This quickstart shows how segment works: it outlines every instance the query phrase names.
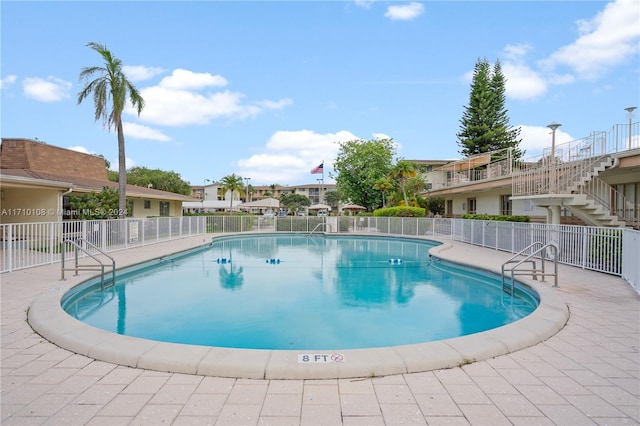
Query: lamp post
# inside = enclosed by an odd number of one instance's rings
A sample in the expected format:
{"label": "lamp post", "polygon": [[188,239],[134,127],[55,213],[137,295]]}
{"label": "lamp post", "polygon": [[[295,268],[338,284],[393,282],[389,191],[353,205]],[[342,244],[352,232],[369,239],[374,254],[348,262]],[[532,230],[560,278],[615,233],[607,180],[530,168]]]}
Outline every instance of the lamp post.
{"label": "lamp post", "polygon": [[205,191],[206,183],[211,181],[208,179],[204,179],[203,184],[202,197],[203,201],[205,197]]}
{"label": "lamp post", "polygon": [[554,121],[550,124],[546,126],[552,130],[552,144],[551,148],[550,169],[550,179],[551,181],[549,187],[549,193],[556,193],[557,188],[556,175],[556,170],[555,147],[555,140],[556,130],[562,125]]}
{"label": "lamp post", "polygon": [[246,196],[245,200],[248,200],[249,194],[249,187],[248,189],[250,177],[245,177],[244,179],[246,183]]}
{"label": "lamp post", "polygon": [[628,107],[624,109],[628,112],[629,124],[629,138],[628,145],[629,143],[628,149],[631,149],[632,145],[632,125],[633,111],[638,107]]}
{"label": "lamp post", "polygon": [[208,179],[204,179],[203,184],[202,194],[201,203],[201,209],[203,214],[204,212],[204,202],[206,197],[205,186],[206,188],[206,183],[211,181]]}
{"label": "lamp post", "polygon": [[315,179],[317,180],[319,186],[318,191],[318,201],[320,204],[323,200],[323,190],[322,188],[323,180],[324,179],[320,178]]}

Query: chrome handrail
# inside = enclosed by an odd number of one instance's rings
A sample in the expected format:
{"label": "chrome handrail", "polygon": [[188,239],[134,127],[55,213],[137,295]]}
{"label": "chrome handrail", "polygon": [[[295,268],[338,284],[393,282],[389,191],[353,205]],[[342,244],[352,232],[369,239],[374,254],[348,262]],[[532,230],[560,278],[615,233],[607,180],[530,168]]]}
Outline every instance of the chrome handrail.
{"label": "chrome handrail", "polygon": [[[82,246],[78,241],[95,250],[104,256],[111,260],[111,272],[112,276],[111,281],[111,285],[115,285],[115,260],[90,242],[83,238],[78,238],[74,240],[68,238],[62,243],[61,252],[61,280],[65,280],[65,271],[75,271],[74,275],[78,275],[78,270],[99,270],[101,273],[101,288],[105,289],[105,281],[104,277],[105,273],[105,267],[109,266]],[[65,268],[65,262],[66,244],[71,244],[74,248],[74,258],[75,260],[73,268]],[[83,265],[79,264],[78,259],[78,252],[81,251],[96,261],[100,265],[93,265],[89,264]]]}
{"label": "chrome handrail", "polygon": [[[513,296],[515,283],[514,275],[527,275],[531,274],[533,280],[537,280],[538,275],[542,278],[541,281],[545,281],[544,276],[554,276],[554,287],[558,287],[558,245],[554,242],[550,242],[546,244],[538,241],[531,244],[513,256],[501,265],[501,278],[503,291],[509,290],[509,294]],[[554,273],[547,273],[545,266],[545,258],[546,250],[550,248],[553,253]],[[510,289],[505,284],[505,280],[506,264],[516,263],[510,270]],[[532,269],[524,269],[517,272],[515,270],[525,263],[532,263]],[[541,268],[537,269],[535,260],[532,260],[539,255],[541,264]],[[536,247],[540,247],[519,260],[518,258]]]}

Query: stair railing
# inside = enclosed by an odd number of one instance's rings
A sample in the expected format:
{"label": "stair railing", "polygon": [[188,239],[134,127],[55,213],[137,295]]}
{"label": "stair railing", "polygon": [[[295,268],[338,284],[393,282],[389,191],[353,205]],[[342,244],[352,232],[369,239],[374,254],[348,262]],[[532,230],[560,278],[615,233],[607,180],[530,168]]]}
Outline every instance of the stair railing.
{"label": "stair railing", "polygon": [[[74,275],[78,275],[78,270],[101,271],[101,289],[109,287],[115,284],[115,260],[90,242],[83,238],[78,238],[74,240],[70,239],[65,240],[62,244],[61,253],[61,280],[65,280],[65,271],[75,271]],[[74,248],[74,266],[71,268],[65,268],[65,263],[66,245],[69,244]],[[82,252],[94,260],[95,260],[97,264],[79,264],[79,252]],[[110,265],[104,262],[98,257],[91,253],[87,248],[83,247],[81,243],[84,243],[86,246],[95,250],[110,260]],[[105,267],[111,267],[111,285],[105,286]]]}
{"label": "stair railing", "polygon": [[[503,291],[513,296],[514,292],[516,275],[531,275],[533,280],[537,280],[540,276],[543,283],[546,276],[554,276],[554,287],[558,287],[558,245],[554,242],[544,244],[539,241],[531,244],[519,252],[503,263],[501,269],[502,287]],[[548,254],[550,250],[553,263],[553,272],[547,272],[545,260]],[[530,268],[521,269],[522,265],[531,264]],[[506,282],[505,277],[508,272],[510,279],[509,283]],[[540,260],[540,268],[537,267],[536,258]],[[514,265],[509,267],[508,265]]]}
{"label": "stair railing", "polygon": [[616,216],[628,226],[639,229],[640,225],[640,205],[631,201],[622,193],[601,179],[594,175],[589,181],[578,187],[577,192],[588,196],[612,214]]}

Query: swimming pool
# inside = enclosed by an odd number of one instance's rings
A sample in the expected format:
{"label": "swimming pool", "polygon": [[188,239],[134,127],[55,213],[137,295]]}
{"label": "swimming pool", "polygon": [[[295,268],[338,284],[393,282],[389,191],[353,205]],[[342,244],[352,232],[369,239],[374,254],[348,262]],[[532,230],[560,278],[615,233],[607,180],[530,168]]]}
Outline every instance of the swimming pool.
{"label": "swimming pool", "polygon": [[[501,327],[460,337],[416,344],[364,349],[349,349],[336,353],[332,351],[262,350],[215,347],[162,342],[117,334],[90,326],[68,315],[62,308],[63,301],[81,288],[100,281],[95,273],[88,272],[69,277],[63,282],[52,280],[50,288],[34,300],[27,313],[27,321],[34,331],[48,341],[74,353],[105,362],[143,369],[209,376],[257,379],[326,379],[367,377],[419,372],[454,367],[510,353],[542,342],[555,334],[564,327],[569,317],[568,307],[556,290],[543,283],[521,276],[519,280],[538,294],[540,302],[538,308],[528,316]],[[143,268],[151,264],[165,262],[209,246],[205,236],[196,236],[113,253],[121,275]],[[440,245],[428,250],[433,259],[470,266],[478,270],[500,273],[500,264],[511,255],[442,238]]]}
{"label": "swimming pool", "polygon": [[98,282],[78,286],[62,298],[62,306],[69,314],[94,327],[123,335],[172,343],[231,348],[280,350],[338,350],[408,345],[453,338],[497,328],[522,318],[534,311],[538,304],[537,294],[526,287],[519,287],[515,299],[502,292],[499,279],[491,274],[431,259],[428,251],[441,243],[424,240],[379,237],[330,236],[293,234],[289,235],[247,235],[217,238],[207,247],[154,261],[152,265],[119,275],[116,285],[101,292]]}

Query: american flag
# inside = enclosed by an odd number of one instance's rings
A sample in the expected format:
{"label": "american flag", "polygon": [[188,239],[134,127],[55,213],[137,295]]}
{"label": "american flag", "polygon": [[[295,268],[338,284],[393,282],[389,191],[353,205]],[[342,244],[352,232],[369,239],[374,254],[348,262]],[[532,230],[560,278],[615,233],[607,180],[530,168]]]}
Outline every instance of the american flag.
{"label": "american flag", "polygon": [[312,169],[310,173],[313,174],[322,174],[323,172],[323,163],[322,163],[316,167]]}

